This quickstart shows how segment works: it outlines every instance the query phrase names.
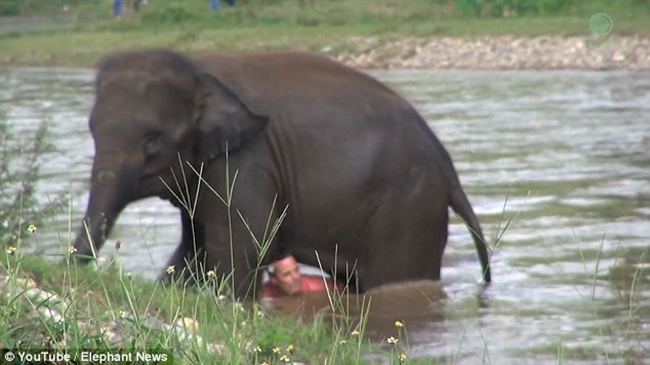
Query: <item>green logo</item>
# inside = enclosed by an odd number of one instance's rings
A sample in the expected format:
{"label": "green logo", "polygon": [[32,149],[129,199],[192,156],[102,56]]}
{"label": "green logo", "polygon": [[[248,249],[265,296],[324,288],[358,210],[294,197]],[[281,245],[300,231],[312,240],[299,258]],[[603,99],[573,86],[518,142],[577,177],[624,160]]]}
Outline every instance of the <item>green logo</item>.
{"label": "green logo", "polygon": [[611,33],[613,26],[613,20],[608,14],[604,13],[597,13],[592,15],[589,21],[589,29],[598,37],[604,37]]}

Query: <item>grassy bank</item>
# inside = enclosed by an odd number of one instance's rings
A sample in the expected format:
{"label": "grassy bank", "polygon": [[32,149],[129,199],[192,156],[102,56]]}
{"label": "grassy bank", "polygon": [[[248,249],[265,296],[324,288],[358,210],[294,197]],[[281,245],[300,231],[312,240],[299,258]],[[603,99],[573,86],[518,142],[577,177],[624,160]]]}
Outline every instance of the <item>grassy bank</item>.
{"label": "grassy bank", "polygon": [[[317,52],[327,49],[330,54],[353,50],[361,45],[360,39],[374,37],[384,42],[407,37],[419,37],[497,35],[510,34],[518,36],[557,35],[590,35],[589,20],[594,13],[605,12],[614,20],[614,34],[650,34],[650,6],[638,0],[598,1],[520,1],[518,7],[503,8],[508,2],[479,2],[467,0],[413,0],[406,2],[387,0],[368,1],[364,0],[337,1],[333,0],[258,0],[238,1],[233,8],[224,3],[219,11],[209,11],[207,1],[201,0],[168,1],[151,1],[137,12],[129,8],[119,21],[111,16],[111,1],[78,2],[68,1],[71,6],[66,19],[50,23],[39,21],[32,27],[4,27],[0,37],[0,63],[36,65],[92,66],[101,55],[113,50],[141,47],[171,47],[192,53],[290,49]],[[50,2],[48,7],[41,8],[33,6],[22,12],[27,15],[50,17],[63,11]]]}
{"label": "grassy bank", "polygon": [[370,355],[374,358],[382,358],[390,363],[436,363],[436,359],[408,359],[399,338],[405,329],[396,326],[394,344],[388,348],[369,344],[364,340],[363,323],[351,320],[331,321],[331,316],[318,315],[313,322],[306,323],[297,318],[266,313],[261,305],[234,301],[215,290],[216,280],[209,281],[201,288],[155,282],[121,270],[113,264],[97,269],[87,267],[79,268],[62,264],[53,264],[52,258],[60,262],[69,254],[69,250],[54,258],[28,254],[20,248],[8,247],[0,255],[0,347],[51,351],[79,356],[78,349],[92,349],[97,353],[149,353],[173,357],[175,363],[246,364],[276,364],[290,362],[300,362],[314,364],[360,364]]}

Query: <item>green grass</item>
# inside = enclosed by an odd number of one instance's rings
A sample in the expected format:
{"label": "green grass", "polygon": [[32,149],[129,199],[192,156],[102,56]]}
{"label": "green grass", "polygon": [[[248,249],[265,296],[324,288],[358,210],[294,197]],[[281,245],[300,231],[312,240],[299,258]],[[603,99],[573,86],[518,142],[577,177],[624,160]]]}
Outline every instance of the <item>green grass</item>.
{"label": "green grass", "polygon": [[[113,20],[108,2],[73,4],[72,12],[77,16],[77,21],[67,25],[53,25],[44,30],[0,32],[0,63],[35,65],[91,66],[106,52],[127,48],[148,47],[171,47],[192,53],[249,51],[254,50],[284,50],[288,49],[318,52],[328,47],[333,53],[365,47],[363,40],[371,37],[378,43],[409,37],[426,39],[439,36],[456,37],[498,35],[532,36],[549,35],[589,35],[588,22],[591,15],[598,12],[607,12],[614,21],[614,34],[650,34],[650,7],[634,0],[581,2],[575,1],[552,14],[542,16],[540,11],[507,18],[493,15],[478,17],[461,10],[460,1],[413,0],[406,2],[391,0],[380,0],[369,2],[365,0],[313,0],[309,1],[287,0],[259,0],[239,1],[235,7],[224,6],[219,12],[209,12],[207,2],[202,0],[152,2],[138,13],[125,15],[120,21]],[[52,14],[55,10],[51,8],[34,8],[28,14]]]}
{"label": "green grass", "polygon": [[[73,349],[96,349],[100,351],[143,351],[155,349],[174,356],[176,363],[224,363],[239,364],[282,363],[283,356],[295,361],[317,364],[362,364],[368,354],[379,354],[393,363],[400,363],[399,356],[406,350],[400,343],[389,352],[364,341],[363,324],[351,326],[351,321],[330,321],[342,317],[320,314],[310,321],[266,311],[259,303],[239,302],[219,294],[214,280],[208,280],[202,287],[188,287],[176,283],[162,284],[122,271],[115,262],[99,268],[71,266],[63,263],[68,251],[55,258],[26,252],[20,247],[13,251],[8,249],[0,254],[0,339],[0,348],[46,349],[62,351]],[[345,307],[340,298],[333,294],[333,308],[336,312]],[[113,342],[114,337],[104,332],[112,328],[119,328],[120,341]],[[55,309],[57,313],[46,312],[47,307]]]}

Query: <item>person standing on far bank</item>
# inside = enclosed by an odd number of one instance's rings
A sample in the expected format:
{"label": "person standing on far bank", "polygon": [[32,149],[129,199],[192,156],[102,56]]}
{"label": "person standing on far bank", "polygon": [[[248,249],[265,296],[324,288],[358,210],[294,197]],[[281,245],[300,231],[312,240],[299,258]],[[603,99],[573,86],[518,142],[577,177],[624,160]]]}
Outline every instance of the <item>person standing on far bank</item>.
{"label": "person standing on far bank", "polygon": [[[220,0],[209,0],[209,4],[210,8],[212,11],[216,11],[220,9]],[[230,6],[234,6],[236,0],[225,0],[228,5]]]}
{"label": "person standing on far bank", "polygon": [[113,13],[114,17],[118,19],[118,21],[121,17],[122,9],[122,5],[123,1],[121,0],[113,0]]}

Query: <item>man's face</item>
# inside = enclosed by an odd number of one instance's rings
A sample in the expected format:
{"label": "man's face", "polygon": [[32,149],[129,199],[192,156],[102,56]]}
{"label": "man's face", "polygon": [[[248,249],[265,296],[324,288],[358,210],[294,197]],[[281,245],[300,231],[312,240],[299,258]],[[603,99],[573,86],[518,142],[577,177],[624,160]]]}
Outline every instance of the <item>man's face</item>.
{"label": "man's face", "polygon": [[288,294],[291,295],[298,293],[301,287],[301,275],[298,264],[293,256],[287,256],[286,258],[276,261],[273,265],[275,274],[270,278]]}

